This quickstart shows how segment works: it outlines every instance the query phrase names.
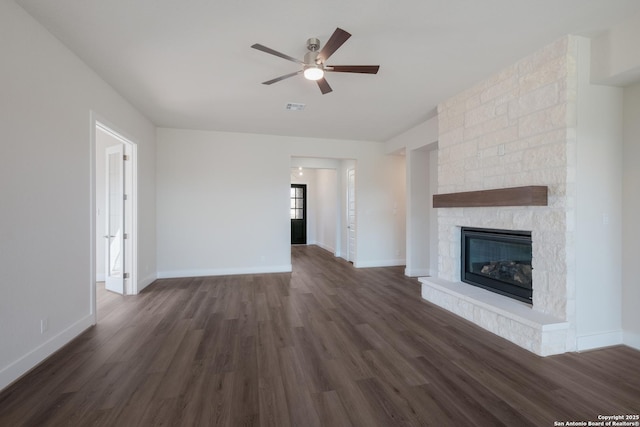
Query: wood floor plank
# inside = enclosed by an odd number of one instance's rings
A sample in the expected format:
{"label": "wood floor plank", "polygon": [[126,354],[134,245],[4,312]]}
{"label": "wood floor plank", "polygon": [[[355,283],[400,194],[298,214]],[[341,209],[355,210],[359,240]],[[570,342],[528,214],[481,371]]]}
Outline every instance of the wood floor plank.
{"label": "wood floor plank", "polygon": [[337,392],[351,422],[355,426],[370,426],[374,427],[379,426],[383,427],[387,426],[386,421],[386,417],[380,418],[377,414],[375,408],[377,404],[374,400],[367,398],[358,385],[358,381],[347,381],[344,385],[339,388]]}
{"label": "wood floor plank", "polygon": [[551,426],[556,421],[597,421],[597,414],[640,414],[640,351],[623,346],[541,358],[519,347],[421,299],[419,281],[404,276],[402,267],[357,269],[351,264],[316,246],[292,246],[292,273],[169,279],[158,280],[136,296],[120,296],[105,291],[103,283],[97,286],[98,323],[0,393],[0,426],[136,426],[159,425],[184,426],[401,426]]}
{"label": "wood floor plank", "polygon": [[281,360],[281,368],[283,375],[283,383],[288,403],[289,415],[292,425],[299,426],[317,426],[321,425],[318,415],[314,406],[304,368],[293,347],[288,347],[280,350]]}
{"label": "wood floor plank", "polygon": [[259,378],[259,407],[260,425],[263,427],[287,427],[291,425],[290,419],[289,415],[290,411],[288,407],[285,389],[280,376],[266,377]]}
{"label": "wood floor plank", "polygon": [[256,426],[260,424],[259,411],[259,382],[257,356],[255,338],[250,336],[241,338],[240,347],[239,358],[237,362],[233,387],[232,406],[230,409],[231,416],[230,425],[245,426]]}
{"label": "wood floor plank", "polygon": [[194,364],[196,352],[202,339],[203,330],[197,330],[193,331],[189,330],[185,335],[166,370],[156,392],[155,398],[162,399],[176,398],[183,394],[185,384],[189,377],[187,375]]}
{"label": "wood floor plank", "polygon": [[371,406],[375,414],[376,421],[380,424],[390,426],[418,426],[421,424],[408,412],[403,410],[401,400],[394,393],[397,389],[392,391],[376,378],[372,378],[356,381],[366,399],[374,404]]}
{"label": "wood floor plank", "polygon": [[260,378],[267,378],[280,377],[281,375],[279,356],[279,347],[275,338],[275,334],[272,328],[271,322],[259,322],[257,326],[257,336],[256,338],[257,352],[258,374]]}
{"label": "wood floor plank", "polygon": [[295,335],[295,345],[293,349],[300,364],[304,375],[306,384],[312,394],[325,391],[333,390],[334,387],[331,381],[325,365],[323,362],[323,354],[318,353],[313,343],[316,340],[307,328],[296,328]]}
{"label": "wood floor plank", "polygon": [[321,420],[321,424],[324,426],[341,427],[350,427],[354,425],[350,420],[339,396],[335,390],[319,393],[315,397],[315,402],[318,414],[320,414]]}

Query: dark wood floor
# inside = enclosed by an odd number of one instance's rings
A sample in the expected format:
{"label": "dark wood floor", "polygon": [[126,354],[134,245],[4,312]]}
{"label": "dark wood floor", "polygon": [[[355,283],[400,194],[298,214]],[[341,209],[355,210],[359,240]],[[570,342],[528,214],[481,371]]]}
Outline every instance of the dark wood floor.
{"label": "dark wood floor", "polygon": [[122,297],[100,292],[98,324],[0,394],[0,426],[92,426],[96,425],[131,426],[163,425],[172,426],[306,426],[448,426],[553,426],[555,421],[596,421],[599,415],[640,414],[640,352],[623,346],[595,351],[540,358],[422,300],[418,281],[404,277],[402,268],[357,269],[317,247],[292,247],[294,273],[282,274],[159,280],[138,296]]}

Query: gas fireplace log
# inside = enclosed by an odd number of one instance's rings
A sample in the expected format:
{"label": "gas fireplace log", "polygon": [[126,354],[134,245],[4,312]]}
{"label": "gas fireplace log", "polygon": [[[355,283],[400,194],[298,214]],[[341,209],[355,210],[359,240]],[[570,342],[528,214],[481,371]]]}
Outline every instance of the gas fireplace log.
{"label": "gas fireplace log", "polygon": [[496,261],[482,266],[480,273],[492,278],[495,279],[513,283],[518,283],[524,286],[530,287],[532,283],[532,269],[531,265],[522,263],[515,261]]}

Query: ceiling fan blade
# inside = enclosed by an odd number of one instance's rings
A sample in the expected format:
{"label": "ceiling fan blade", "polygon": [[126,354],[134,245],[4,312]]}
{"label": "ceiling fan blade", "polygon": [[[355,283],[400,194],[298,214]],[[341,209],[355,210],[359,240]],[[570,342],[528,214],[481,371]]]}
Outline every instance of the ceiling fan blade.
{"label": "ceiling fan blade", "polygon": [[337,65],[335,66],[325,66],[325,71],[334,72],[362,73],[369,74],[377,74],[379,67],[378,65]]}
{"label": "ceiling fan blade", "polygon": [[351,34],[340,28],[336,28],[336,29],[329,39],[320,51],[317,57],[317,61],[323,63],[343,44],[351,37]]}
{"label": "ceiling fan blade", "polygon": [[300,70],[295,72],[284,75],[281,76],[261,83],[267,85],[269,85],[278,82],[287,78],[292,77],[303,72]]}
{"label": "ceiling fan blade", "polygon": [[328,83],[325,78],[320,78],[322,79],[317,80],[318,87],[319,87],[322,93],[322,94],[326,94],[333,91],[332,90],[332,89]]}
{"label": "ceiling fan blade", "polygon": [[263,45],[259,44],[255,44],[250,47],[264,52],[265,52],[293,62],[301,64],[304,64],[304,62],[298,59],[294,58],[290,56],[274,50]]}

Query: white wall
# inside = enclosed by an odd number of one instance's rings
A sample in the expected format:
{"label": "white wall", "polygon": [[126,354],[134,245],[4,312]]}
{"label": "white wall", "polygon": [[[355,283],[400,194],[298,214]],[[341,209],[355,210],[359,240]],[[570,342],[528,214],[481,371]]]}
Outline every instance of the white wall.
{"label": "white wall", "polygon": [[[640,37],[640,13],[627,19],[598,36],[592,41],[591,64],[591,81],[595,83],[609,84],[621,86],[629,85],[623,89],[622,158],[611,163],[610,156],[620,156],[620,144],[615,144],[612,150],[605,150],[605,162],[611,167],[621,167],[621,178],[619,172],[614,174],[616,180],[621,179],[622,203],[621,220],[621,251],[614,251],[611,256],[619,255],[621,261],[615,265],[614,279],[622,280],[620,288],[614,282],[612,294],[605,295],[605,310],[613,310],[621,308],[622,341],[628,345],[640,349],[640,312],[637,308],[637,303],[640,299],[640,285],[635,266],[637,254],[640,253],[640,244],[638,240],[640,233],[640,226],[637,220],[640,215],[640,175],[638,165],[640,157],[640,89],[640,51],[637,47],[637,42]],[[608,323],[613,332],[602,331],[601,336],[618,339],[620,334],[616,329],[618,318],[615,313],[610,313]],[[620,197],[620,185],[608,179],[604,184],[612,184],[610,197]],[[603,209],[611,209],[607,201],[593,211],[603,214]],[[620,294],[621,304],[616,304],[610,299]],[[619,112],[620,107],[616,98],[614,111]],[[596,298],[604,292],[602,289],[594,295],[594,306]],[[597,262],[608,262],[608,258]],[[619,225],[610,223],[609,227]],[[584,318],[589,317],[585,311]]]}
{"label": "white wall", "polygon": [[[91,139],[91,111],[139,144],[139,204],[141,277],[153,277],[155,270],[155,127],[56,39],[12,1],[1,1],[0,6],[0,124],[3,153],[0,160],[0,389],[9,384],[95,322],[95,314],[92,310],[91,291],[95,278],[93,253],[95,240],[92,170],[94,149]],[[41,334],[41,320],[47,320],[48,330]]]}
{"label": "white wall", "polygon": [[438,118],[434,117],[414,127],[391,139],[385,143],[385,148],[388,153],[404,152],[406,157],[406,216],[405,220],[406,236],[406,267],[405,274],[409,276],[420,276],[435,275],[437,271],[437,215],[432,206],[432,197],[437,190],[437,158]]}
{"label": "white wall", "polygon": [[640,49],[638,49],[638,40],[640,40],[640,13],[614,26],[595,38],[592,43],[591,76],[592,83],[607,84],[623,86],[640,80]]}
{"label": "white wall", "polygon": [[352,158],[357,159],[358,235],[358,254],[356,262],[357,267],[392,265],[404,262],[404,250],[397,256],[399,248],[404,246],[404,230],[398,230],[393,208],[396,199],[403,204],[403,195],[398,194],[397,176],[400,165],[395,158],[384,154],[382,144],[370,142],[322,140],[264,135],[168,129],[158,129],[158,273],[160,277],[172,277],[261,272],[290,271],[290,245],[289,194],[292,157]]}
{"label": "white wall", "polygon": [[640,311],[638,305],[640,301],[640,282],[637,265],[640,252],[640,128],[640,83],[624,88],[624,105],[623,186],[622,253],[622,321],[625,343],[640,350]]}
{"label": "white wall", "polygon": [[279,142],[277,138],[228,133],[158,129],[158,146],[157,202],[158,210],[158,265],[160,277],[177,277],[264,272],[290,271],[290,225],[289,214],[290,158],[286,145]]}
{"label": "white wall", "polygon": [[430,175],[430,151],[425,149],[407,150],[406,156],[407,162],[407,217],[406,221],[407,235],[407,263],[405,274],[413,277],[431,275],[430,268],[430,243],[431,238],[430,229],[430,220],[432,206],[429,181]]}
{"label": "white wall", "polygon": [[394,179],[389,183],[393,185],[392,192],[392,201],[393,205],[392,210],[394,229],[393,233],[389,235],[388,241],[394,251],[395,261],[390,265],[406,265],[406,221],[407,203],[406,156],[397,155],[395,156],[388,156],[394,161],[388,165],[388,172]]}
{"label": "white wall", "polygon": [[578,350],[622,343],[621,318],[621,265],[622,165],[622,114],[623,101],[621,88],[590,84],[590,41],[585,38],[578,38],[578,72],[576,146],[577,160],[576,178],[577,186],[575,247],[576,273],[576,334]]}
{"label": "white wall", "polygon": [[339,195],[338,188],[337,169],[316,169],[316,176],[317,189],[316,198],[316,220],[315,240],[317,245],[335,254],[336,253],[337,227],[339,213],[338,209]]}
{"label": "white wall", "polygon": [[409,276],[436,276],[438,269],[438,226],[437,213],[433,206],[433,195],[437,193],[437,142],[420,148],[407,151],[407,214],[406,218],[407,226],[407,266],[405,274]]}
{"label": "white wall", "polygon": [[438,141],[438,116],[431,118],[420,124],[385,142],[385,148],[387,153],[392,153],[397,152],[403,149],[408,150],[412,150],[421,148]]}

